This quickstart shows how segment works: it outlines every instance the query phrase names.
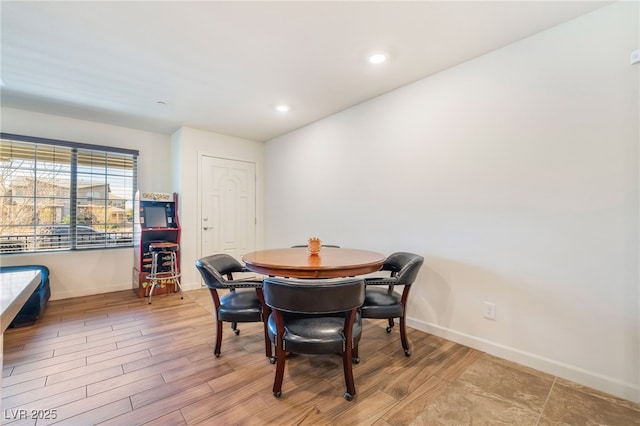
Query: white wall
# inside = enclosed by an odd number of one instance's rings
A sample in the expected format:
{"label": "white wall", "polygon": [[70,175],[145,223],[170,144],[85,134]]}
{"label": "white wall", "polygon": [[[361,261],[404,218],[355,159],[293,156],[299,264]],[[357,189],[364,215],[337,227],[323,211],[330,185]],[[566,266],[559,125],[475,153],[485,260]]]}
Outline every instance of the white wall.
{"label": "white wall", "polygon": [[201,257],[213,253],[202,253],[200,248],[201,222],[200,202],[199,198],[200,190],[200,185],[207,185],[200,181],[200,159],[202,155],[256,163],[256,190],[257,228],[256,243],[259,248],[263,243],[262,201],[263,187],[263,144],[259,142],[183,127],[172,136],[172,152],[174,168],[179,171],[173,178],[173,191],[179,193],[179,217],[181,228],[181,239],[180,246],[182,273],[181,282],[184,290],[200,288],[201,282],[200,275],[194,265],[196,260]]}
{"label": "white wall", "polygon": [[[638,2],[613,5],[415,83],[268,142],[265,149],[265,246],[287,246],[317,235],[327,243],[377,250],[386,253],[403,250],[424,254],[426,259],[407,311],[412,326],[635,401],[640,401],[639,193],[639,92],[640,66],[629,66],[629,53],[640,46]],[[486,300],[497,304],[497,321],[483,319],[483,304]]]}
{"label": "white wall", "polygon": [[[2,108],[1,132],[140,150],[138,162],[138,185],[141,190],[160,192],[171,192],[170,156],[171,145],[169,136],[91,122],[9,108]],[[128,289],[132,289],[133,248],[128,248],[117,249],[48,253],[36,253],[3,255],[0,264],[5,265],[38,264],[47,265],[51,271],[51,282],[52,300]]]}

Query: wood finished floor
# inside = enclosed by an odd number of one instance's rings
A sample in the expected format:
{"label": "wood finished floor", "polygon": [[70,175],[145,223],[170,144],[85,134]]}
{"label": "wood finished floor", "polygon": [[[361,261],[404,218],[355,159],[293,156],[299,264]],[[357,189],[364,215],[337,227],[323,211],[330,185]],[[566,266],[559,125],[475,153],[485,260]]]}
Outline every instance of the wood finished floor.
{"label": "wood finished floor", "polygon": [[[575,424],[640,425],[640,405],[624,401],[410,328],[408,333],[414,355],[405,358],[397,330],[387,335],[384,321],[366,320],[360,348],[361,363],[353,366],[358,394],[352,402],[346,402],[340,356],[292,356],[288,361],[280,400],[270,394],[275,369],[264,356],[261,324],[241,324],[241,335],[235,336],[226,325],[220,359],[212,355],[214,324],[211,298],[206,290],[186,292],[184,301],[175,294],[156,296],[151,306],[128,291],[50,302],[43,317],[34,326],[9,330],[5,333],[2,390],[2,424],[21,425],[139,425],[210,425],[317,425],[492,424],[530,425]],[[31,419],[32,410],[54,410],[56,419]]]}

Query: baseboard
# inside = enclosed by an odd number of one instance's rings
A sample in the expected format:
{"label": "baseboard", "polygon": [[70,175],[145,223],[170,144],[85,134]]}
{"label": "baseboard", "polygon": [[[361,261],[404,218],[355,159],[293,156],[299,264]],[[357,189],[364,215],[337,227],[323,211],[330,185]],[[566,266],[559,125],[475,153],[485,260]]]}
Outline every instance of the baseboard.
{"label": "baseboard", "polygon": [[517,363],[598,390],[633,402],[640,403],[640,386],[628,383],[555,360],[524,351],[454,330],[435,324],[407,318],[407,325],[419,330],[487,353],[491,355]]}
{"label": "baseboard", "polygon": [[59,300],[78,297],[121,291],[126,290],[131,290],[134,296],[133,288],[130,282],[125,284],[106,286],[101,286],[100,288],[90,287],[80,289],[64,290],[57,290],[52,287],[52,291],[50,300]]}
{"label": "baseboard", "polygon": [[[103,286],[99,288],[88,288],[59,291],[52,288],[52,292],[50,300],[59,300],[78,297],[121,291],[127,290],[131,290],[133,295],[135,294],[131,283],[118,284],[120,285]],[[181,283],[183,291],[187,291],[196,290],[202,288],[201,284],[198,282],[193,283]]]}

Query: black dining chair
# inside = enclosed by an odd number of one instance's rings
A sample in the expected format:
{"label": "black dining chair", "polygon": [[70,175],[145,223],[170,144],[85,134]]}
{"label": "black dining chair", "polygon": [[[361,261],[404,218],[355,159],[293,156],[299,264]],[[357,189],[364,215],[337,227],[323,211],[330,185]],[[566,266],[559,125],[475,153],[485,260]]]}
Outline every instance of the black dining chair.
{"label": "black dining chair", "polygon": [[[266,356],[272,361],[271,342],[268,337],[266,325],[268,310],[262,302],[261,297],[262,280],[234,279],[233,273],[249,272],[243,265],[231,256],[226,254],[215,254],[200,259],[195,262],[196,266],[209,290],[213,300],[216,316],[216,341],[214,351],[215,356],[219,357],[221,353],[223,322],[231,322],[231,327],[235,334],[239,335],[240,331],[237,327],[238,322],[263,322]],[[228,290],[227,294],[219,295],[219,290]]]}
{"label": "black dining chair", "polygon": [[[366,288],[366,296],[361,311],[362,318],[388,319],[387,333],[391,332],[394,326],[394,319],[399,317],[401,342],[406,356],[410,357],[411,353],[406,335],[406,309],[409,292],[424,261],[422,256],[406,252],[396,252],[386,258],[381,270],[389,272],[389,276],[365,278]],[[393,290],[395,286],[404,286],[401,294]]]}
{"label": "black dining chair", "polygon": [[263,285],[264,302],[271,308],[268,324],[269,337],[276,347],[276,371],[273,388],[273,395],[279,398],[282,394],[282,385],[287,353],[306,354],[342,354],[343,368],[346,387],[345,398],[350,402],[356,393],[351,363],[357,360],[358,346],[362,331],[361,319],[358,310],[364,301],[365,287],[363,279],[313,280],[292,280],[280,278],[265,278]]}

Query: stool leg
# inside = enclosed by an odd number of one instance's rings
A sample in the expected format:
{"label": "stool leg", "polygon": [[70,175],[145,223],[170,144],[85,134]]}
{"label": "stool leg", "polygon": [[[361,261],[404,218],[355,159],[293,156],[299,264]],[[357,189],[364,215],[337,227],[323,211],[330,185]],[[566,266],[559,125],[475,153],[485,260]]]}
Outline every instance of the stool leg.
{"label": "stool leg", "polygon": [[151,299],[153,291],[157,282],[157,277],[156,279],[158,267],[158,252],[153,251],[152,256],[152,261],[151,274],[147,276],[149,283],[150,287],[148,299],[148,304],[151,304]]}
{"label": "stool leg", "polygon": [[[171,254],[171,268],[172,272],[171,274],[174,278],[173,280],[175,284],[179,290],[180,291],[181,299],[183,299],[183,293],[180,281],[180,276],[178,272],[177,263],[177,257],[176,253],[172,251]],[[175,287],[174,290],[175,292]]]}
{"label": "stool leg", "polygon": [[[148,294],[148,304],[151,304],[151,299],[153,292],[159,281],[167,282],[170,284],[172,280],[174,287],[174,293],[178,290],[180,291],[181,299],[184,299],[180,279],[180,274],[178,270],[177,256],[174,250],[156,251],[152,251],[152,262],[151,273],[147,277],[150,287]],[[165,264],[165,256],[168,256],[169,262],[169,272],[164,268]],[[162,272],[158,272],[158,257],[160,257],[160,263],[162,266]]]}

